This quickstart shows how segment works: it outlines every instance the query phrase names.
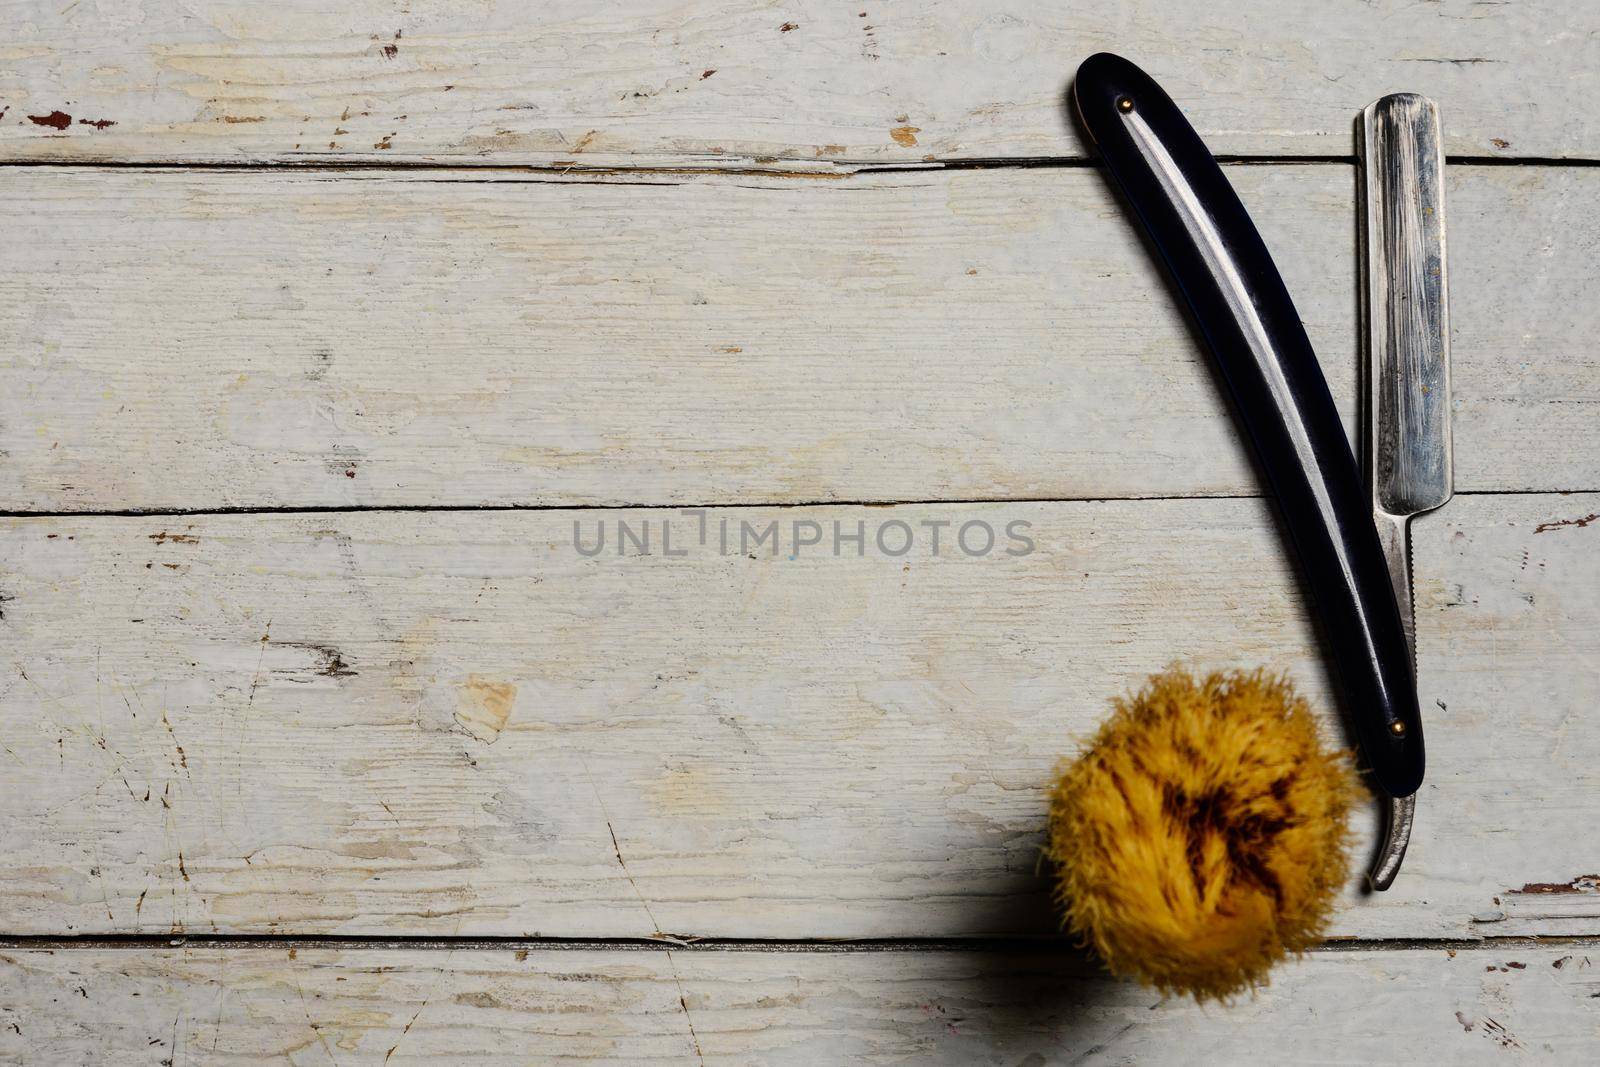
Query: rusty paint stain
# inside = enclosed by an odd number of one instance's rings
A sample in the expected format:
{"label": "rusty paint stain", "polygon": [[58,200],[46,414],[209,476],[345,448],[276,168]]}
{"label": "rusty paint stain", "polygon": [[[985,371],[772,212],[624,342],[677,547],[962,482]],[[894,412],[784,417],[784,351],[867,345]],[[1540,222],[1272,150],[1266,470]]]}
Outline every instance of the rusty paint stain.
{"label": "rusty paint stain", "polygon": [[1504,139],[1496,137],[1490,139],[1495,148],[1503,150],[1511,147],[1511,143]]}
{"label": "rusty paint stain", "polygon": [[459,707],[454,718],[472,737],[491,745],[505,726],[513,709],[517,687],[514,683],[493,681],[474,674],[468,678],[461,690]]}
{"label": "rusty paint stain", "polygon": [[890,136],[899,145],[909,147],[917,145],[918,141],[915,135],[921,128],[908,125],[903,125],[890,129]]}
{"label": "rusty paint stain", "polygon": [[398,46],[392,43],[382,46],[381,51],[385,59],[394,59],[398,53]]}
{"label": "rusty paint stain", "polygon": [[238,116],[226,115],[222,117],[222,121],[227,124],[257,123],[265,121],[265,116]]}
{"label": "rusty paint stain", "polygon": [[57,110],[42,116],[28,115],[29,120],[36,125],[54,128],[59,131],[63,131],[68,128],[72,120],[70,115],[61,111]]}
{"label": "rusty paint stain", "polygon": [[199,544],[199,538],[191,535],[179,534],[170,534],[164,531],[159,533],[149,535],[149,539],[159,544],[169,542],[187,544]]}
{"label": "rusty paint stain", "polygon": [[714,68],[703,70],[701,76],[701,80],[707,79],[716,73],[716,69]]}
{"label": "rusty paint stain", "polygon": [[111,120],[99,120],[79,119],[77,124],[89,126],[96,129],[102,130],[117,124]]}
{"label": "rusty paint stain", "polygon": [[1514,893],[1543,895],[1547,894],[1600,893],[1600,874],[1579,875],[1567,883],[1527,883],[1519,890],[1508,891]]}
{"label": "rusty paint stain", "polygon": [[1536,534],[1564,527],[1585,528],[1600,518],[1600,513],[1591,513],[1583,517],[1575,519],[1559,520],[1538,524],[1533,531]]}
{"label": "rusty paint stain", "polygon": [[779,28],[779,32],[784,33],[791,32],[799,27],[797,23],[791,22],[784,22]]}

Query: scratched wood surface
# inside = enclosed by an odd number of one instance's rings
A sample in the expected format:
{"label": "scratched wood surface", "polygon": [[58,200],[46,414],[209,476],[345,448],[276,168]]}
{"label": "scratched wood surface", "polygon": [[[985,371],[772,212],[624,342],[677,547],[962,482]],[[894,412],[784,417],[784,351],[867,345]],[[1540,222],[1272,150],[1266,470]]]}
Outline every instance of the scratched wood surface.
{"label": "scratched wood surface", "polygon": [[[914,5],[698,0],[637,4],[152,0],[128,5],[18,1],[0,8],[0,1029],[0,1063],[525,1061],[878,1062],[1592,1062],[1600,1034],[1592,953],[1599,928],[1600,464],[1597,257],[1600,252],[1600,31],[1586,4],[1338,0],[1310,5],[951,0]],[[1347,943],[1284,969],[1261,997],[1204,1012],[1107,979],[1058,939],[1036,870],[1046,780],[1115,694],[1169,661],[1287,669],[1341,734],[1307,601],[1208,364],[1062,107],[1070,70],[1100,47],[1143,62],[1180,100],[1229,171],[1281,264],[1349,427],[1356,415],[1353,115],[1384,91],[1422,91],[1440,100],[1448,151],[1458,499],[1417,524],[1419,658],[1430,762],[1413,849],[1393,892],[1342,898],[1333,932]],[[784,551],[718,551],[720,520],[782,524]],[[951,538],[976,519],[1000,532],[997,550],[968,559]],[[904,559],[873,551],[873,534],[901,521],[922,538]],[[651,554],[615,553],[619,521],[652,528]],[[832,557],[832,522],[867,535],[867,553]],[[1036,551],[1006,557],[1005,524],[1021,520]],[[612,538],[595,559],[574,549],[574,526]],[[816,522],[825,544],[793,552],[794,522]],[[1357,856],[1371,848],[1373,811],[1356,815]],[[955,952],[950,938],[1015,937]]]}
{"label": "scratched wood surface", "polygon": [[[1258,483],[1207,362],[1102,179],[1090,170],[1035,169],[858,176],[843,179],[639,178],[644,185],[461,180],[458,172],[321,175],[113,172],[56,168],[0,174],[0,348],[0,494],[14,510],[169,508],[977,499],[1258,493]],[[1600,302],[1592,298],[1592,265],[1600,253],[1600,169],[1459,167],[1450,171],[1457,477],[1459,490],[1600,490],[1600,437],[1590,432],[1600,395]],[[1348,421],[1355,409],[1354,172],[1338,165],[1229,168],[1276,251]]]}
{"label": "scratched wood surface", "polygon": [[1275,1063],[1589,1063],[1600,1031],[1600,951],[1586,942],[1565,945],[1322,951],[1285,967],[1271,989],[1226,1009],[1199,1007],[1105,979],[1066,954],[1006,951],[818,952],[641,950],[585,951],[471,947],[452,952],[313,947],[47,951],[0,948],[0,1060],[49,1062],[358,1063],[695,1062],[739,1064],[1145,1064],[1154,1062],[1219,1063],[1253,1062],[1268,1048]]}
{"label": "scratched wood surface", "polygon": [[1594,158],[1600,151],[1600,120],[1583,102],[1600,93],[1600,49],[1592,4],[1557,1],[1325,0],[1286,12],[1280,0],[1034,3],[1023,0],[941,0],[919,4],[833,3],[828,0],[662,0],[624,5],[568,0],[553,3],[356,0],[333,5],[306,0],[260,5],[224,0],[156,0],[118,6],[39,0],[7,4],[0,27],[0,158],[182,161],[456,160],[565,166],[727,161],[743,167],[829,161],[901,163],[966,158],[1082,155],[1083,149],[1061,106],[1075,64],[1092,52],[1111,48],[1145,65],[1180,99],[1216,152],[1349,156],[1352,115],[1386,91],[1421,91],[1444,102],[1447,150],[1458,155]]}
{"label": "scratched wood surface", "polygon": [[[701,546],[698,517],[671,510],[6,519],[8,669],[0,685],[9,769],[0,807],[9,846],[0,903],[12,932],[834,937],[1050,933],[1053,924],[1037,872],[1047,782],[1055,760],[1095,727],[1109,698],[1176,656],[1203,665],[1264,662],[1293,672],[1338,729],[1310,623],[1264,500],[1205,500],[712,510]],[[1600,737],[1585,720],[1600,685],[1599,495],[1461,497],[1416,527],[1418,637],[1431,766],[1405,876],[1389,894],[1348,893],[1333,931],[1359,937],[1600,933],[1592,828],[1600,817]],[[898,559],[874,550],[884,523],[904,523],[918,542]],[[834,522],[865,535],[868,554],[832,556]],[[651,535],[650,556],[618,544],[618,522]],[[796,548],[794,524],[812,521],[823,544]],[[740,542],[775,520],[781,544]],[[940,555],[932,556],[932,522],[947,522]],[[1361,854],[1370,849],[1370,813],[1361,813]]]}

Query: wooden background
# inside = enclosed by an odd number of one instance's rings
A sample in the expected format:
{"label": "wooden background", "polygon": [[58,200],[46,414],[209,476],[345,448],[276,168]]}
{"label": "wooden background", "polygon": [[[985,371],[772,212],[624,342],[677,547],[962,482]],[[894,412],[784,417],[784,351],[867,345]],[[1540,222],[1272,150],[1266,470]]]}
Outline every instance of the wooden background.
{"label": "wooden background", "polygon": [[[761,2],[70,2],[0,7],[0,972],[0,1061],[23,1063],[701,1061],[710,1063],[1451,1062],[1593,1062],[1600,1039],[1600,496],[1600,168],[1600,17],[1587,4],[1328,0],[1286,17],[1281,3]],[[1419,90],[1440,101],[1448,152],[1458,498],[1415,526],[1419,657],[1431,763],[1410,855],[1394,891],[1345,895],[1330,943],[1236,1006],[1203,1010],[1110,979],[1056,935],[1037,867],[1048,776],[1118,694],[1170,661],[1289,670],[1343,736],[1305,597],[1208,364],[1062,107],[1072,68],[1110,47],[1161,79],[1220,156],[1276,255],[1349,422],[1357,414],[1353,116],[1384,91]],[[577,554],[573,524],[695,527],[718,524],[1031,522],[1032,556],[866,555]],[[1360,856],[1372,848],[1375,811],[1360,812]]]}

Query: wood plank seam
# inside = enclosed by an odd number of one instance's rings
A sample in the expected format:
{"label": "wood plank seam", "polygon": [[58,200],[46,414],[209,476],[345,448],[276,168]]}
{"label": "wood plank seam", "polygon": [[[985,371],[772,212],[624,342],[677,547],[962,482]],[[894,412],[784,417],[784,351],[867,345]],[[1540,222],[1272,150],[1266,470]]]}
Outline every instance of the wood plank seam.
{"label": "wood plank seam", "polygon": [[[282,948],[287,949],[435,950],[440,951],[474,950],[609,951],[736,953],[816,953],[823,954],[941,952],[1036,954],[1091,959],[1083,949],[1064,937],[972,938],[909,937],[829,940],[820,938],[791,939],[591,937],[586,938],[447,936],[137,934],[68,936],[0,934],[0,950],[41,951],[124,949],[132,951],[178,947],[202,949]],[[1309,949],[1308,953],[1429,950],[1497,951],[1515,947],[1600,948],[1600,935],[1495,935],[1478,938],[1424,937],[1339,937]]]}
{"label": "wood plank seam", "polygon": [[[194,161],[148,161],[129,159],[66,158],[39,160],[0,160],[0,170],[92,169],[96,170],[204,173],[395,173],[435,171],[465,174],[494,173],[588,177],[641,175],[686,176],[833,178],[923,172],[1041,169],[1096,169],[1101,165],[1096,157],[1000,157],[896,163],[839,163],[800,168],[758,164],[755,159],[710,163],[701,166],[609,163],[602,165],[511,163],[439,160],[262,162]],[[1600,157],[1500,157],[1476,155],[1446,156],[1447,167],[1464,167],[1580,169],[1600,166]],[[1213,158],[1224,166],[1355,166],[1359,161],[1354,154],[1285,155],[1216,153]]]}
{"label": "wood plank seam", "polygon": [[[270,515],[357,514],[383,513],[420,514],[526,512],[605,512],[660,508],[666,510],[791,510],[807,508],[838,507],[881,508],[911,506],[1099,503],[1104,502],[1163,502],[1267,499],[1267,494],[1259,492],[1200,492],[1189,494],[1099,494],[1090,496],[964,497],[904,499],[837,499],[744,501],[728,502],[578,504],[394,505],[303,505],[179,508],[84,510],[0,510],[0,519],[142,518]],[[1481,489],[1457,491],[1456,497],[1507,497],[1587,494],[1600,491],[1600,485],[1558,490],[1521,490]]]}

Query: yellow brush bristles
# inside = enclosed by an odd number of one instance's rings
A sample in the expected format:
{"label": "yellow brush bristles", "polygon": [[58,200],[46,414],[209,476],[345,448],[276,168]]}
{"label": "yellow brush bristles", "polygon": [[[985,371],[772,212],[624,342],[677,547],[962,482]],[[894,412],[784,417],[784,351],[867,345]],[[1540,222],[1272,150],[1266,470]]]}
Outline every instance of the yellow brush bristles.
{"label": "yellow brush bristles", "polygon": [[1056,869],[1056,895],[1069,929],[1094,947],[1111,972],[1200,999],[1221,998],[1261,984],[1275,961],[1316,944],[1347,872],[1346,817],[1357,788],[1349,755],[1324,747],[1309,707],[1285,679],[1257,672],[1213,673],[1200,680],[1172,667],[1131,698],[1114,700],[1114,713],[1080,757],[1062,767],[1051,798],[1048,856]]}

